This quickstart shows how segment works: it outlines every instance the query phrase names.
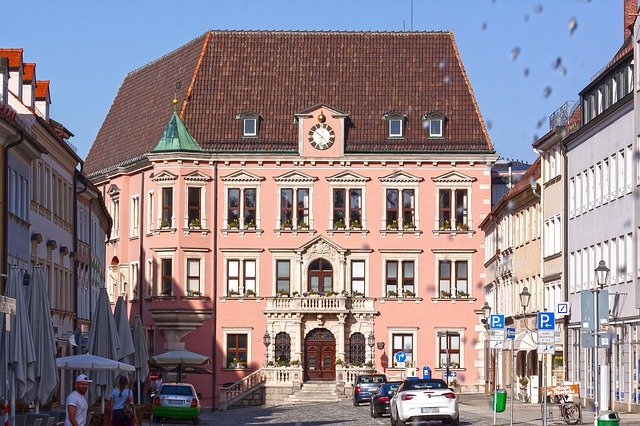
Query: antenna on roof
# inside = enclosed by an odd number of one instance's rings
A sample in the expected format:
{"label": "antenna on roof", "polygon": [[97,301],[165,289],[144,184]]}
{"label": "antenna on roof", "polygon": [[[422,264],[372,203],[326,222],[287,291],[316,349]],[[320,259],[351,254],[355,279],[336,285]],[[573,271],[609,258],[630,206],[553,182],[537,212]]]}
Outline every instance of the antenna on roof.
{"label": "antenna on roof", "polygon": [[177,97],[177,92],[181,87],[181,80],[177,80],[175,84],[175,91],[174,98],[172,101],[173,106],[174,108],[174,112],[178,111],[177,110],[177,106],[178,102]]}

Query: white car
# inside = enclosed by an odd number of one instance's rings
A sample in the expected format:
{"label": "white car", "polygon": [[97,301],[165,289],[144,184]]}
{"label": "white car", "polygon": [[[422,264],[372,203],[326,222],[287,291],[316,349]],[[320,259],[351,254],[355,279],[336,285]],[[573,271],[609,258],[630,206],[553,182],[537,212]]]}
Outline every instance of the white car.
{"label": "white car", "polygon": [[452,389],[450,389],[444,381],[439,379],[411,379],[403,381],[390,403],[390,418],[392,426],[403,425],[408,422],[431,420],[440,420],[444,423],[459,424],[459,401]]}

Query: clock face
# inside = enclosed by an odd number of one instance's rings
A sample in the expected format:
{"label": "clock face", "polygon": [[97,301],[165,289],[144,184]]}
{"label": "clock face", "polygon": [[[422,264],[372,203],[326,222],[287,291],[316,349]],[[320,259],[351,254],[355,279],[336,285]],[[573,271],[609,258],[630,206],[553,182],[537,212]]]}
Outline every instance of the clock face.
{"label": "clock face", "polygon": [[323,123],[321,124],[317,124],[312,127],[309,132],[309,141],[313,147],[320,150],[324,150],[329,148],[333,144],[335,140],[335,134],[333,129],[328,125]]}

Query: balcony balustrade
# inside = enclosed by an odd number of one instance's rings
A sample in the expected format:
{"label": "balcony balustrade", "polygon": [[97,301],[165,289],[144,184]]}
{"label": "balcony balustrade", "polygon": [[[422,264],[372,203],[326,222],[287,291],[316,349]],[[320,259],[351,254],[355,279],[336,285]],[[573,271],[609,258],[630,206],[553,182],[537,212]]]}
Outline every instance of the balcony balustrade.
{"label": "balcony balustrade", "polygon": [[374,299],[362,297],[326,296],[314,296],[298,297],[275,297],[267,298],[267,304],[265,312],[294,312],[298,311],[308,313],[368,312],[374,311]]}

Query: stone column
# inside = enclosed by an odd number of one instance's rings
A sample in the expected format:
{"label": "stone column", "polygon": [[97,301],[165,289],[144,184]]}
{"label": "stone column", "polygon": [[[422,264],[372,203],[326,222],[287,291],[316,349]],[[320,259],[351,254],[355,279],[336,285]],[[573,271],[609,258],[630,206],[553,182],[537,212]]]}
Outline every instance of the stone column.
{"label": "stone column", "polygon": [[295,326],[295,333],[293,341],[292,355],[292,359],[299,359],[301,366],[303,363],[302,354],[304,342],[303,333],[303,327],[302,314],[294,314],[293,318]]}
{"label": "stone column", "polygon": [[343,361],[347,361],[345,359],[345,328],[346,314],[342,313],[337,314],[338,324],[338,330],[336,353],[336,357]]}

